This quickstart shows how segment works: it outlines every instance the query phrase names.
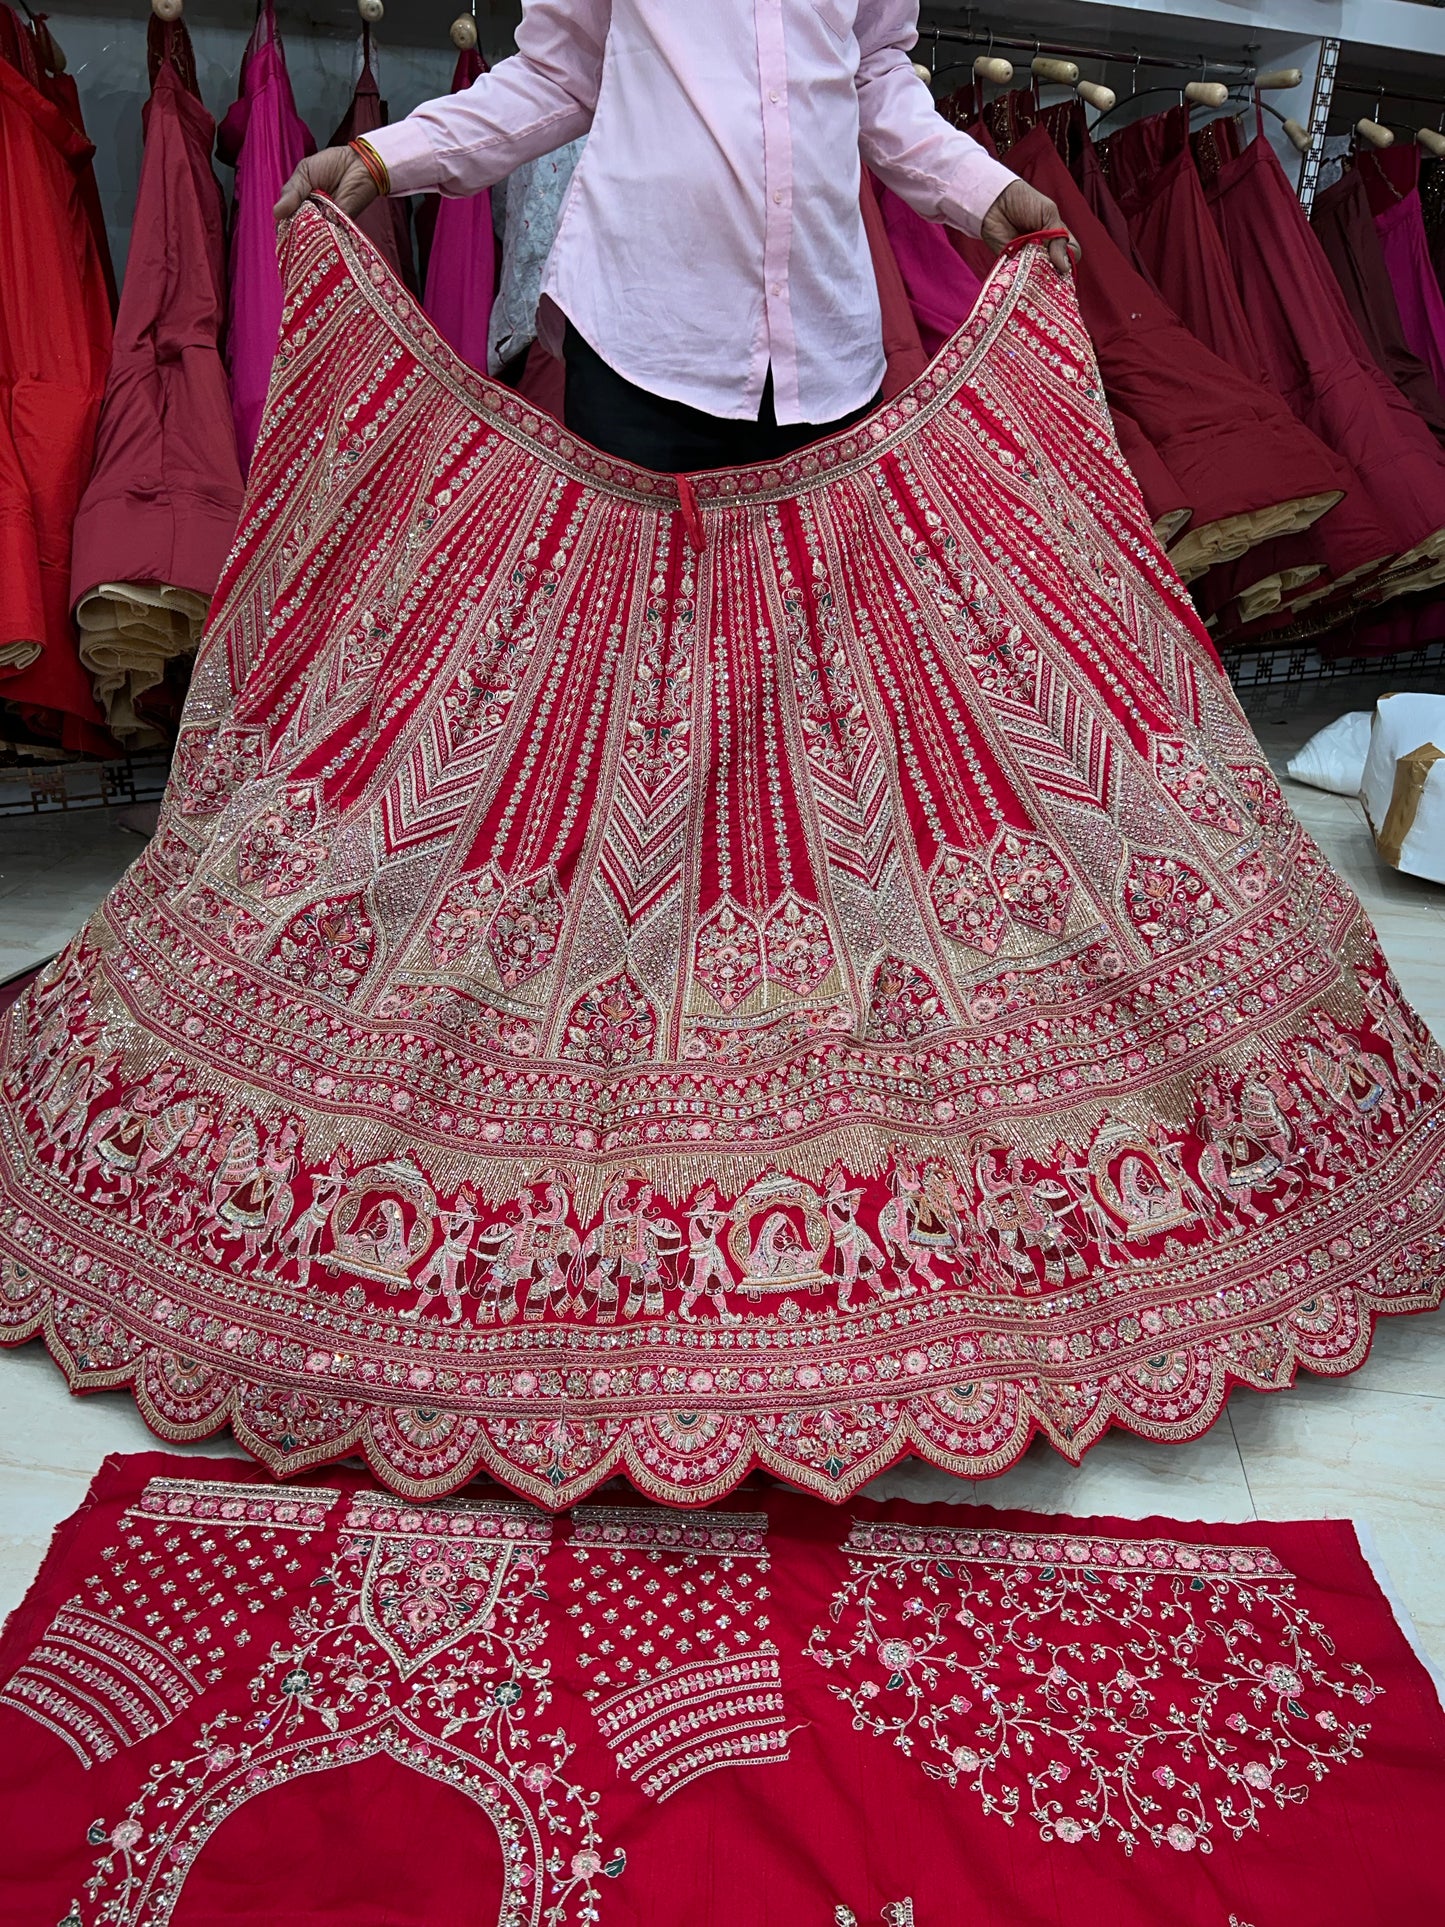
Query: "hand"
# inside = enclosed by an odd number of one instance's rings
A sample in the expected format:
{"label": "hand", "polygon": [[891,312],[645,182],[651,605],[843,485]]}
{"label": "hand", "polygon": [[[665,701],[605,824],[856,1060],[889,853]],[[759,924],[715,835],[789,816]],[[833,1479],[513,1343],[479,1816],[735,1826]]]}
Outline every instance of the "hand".
{"label": "hand", "polygon": [[[981,224],[981,237],[999,253],[1012,241],[1021,236],[1064,225],[1055,203],[1023,179],[1014,179],[1003,191],[988,210]],[[1081,256],[1079,244],[1070,233],[1067,239],[1054,239],[1048,246],[1050,260],[1061,275],[1069,275],[1073,260]]]}
{"label": "hand", "polygon": [[377,184],[367,167],[349,146],[326,148],[301,161],[284,187],[273,211],[278,222],[292,218],[310,195],[320,192],[328,195],[344,213],[353,219],[379,195]]}

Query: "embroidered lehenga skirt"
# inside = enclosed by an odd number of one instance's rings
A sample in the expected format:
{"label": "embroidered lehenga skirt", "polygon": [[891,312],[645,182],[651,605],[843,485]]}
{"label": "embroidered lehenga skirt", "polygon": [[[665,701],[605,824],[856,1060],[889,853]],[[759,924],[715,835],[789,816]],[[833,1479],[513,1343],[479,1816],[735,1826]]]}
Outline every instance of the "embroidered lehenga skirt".
{"label": "embroidered lehenga skirt", "polygon": [[290,228],[282,339],[241,528],[198,660],[159,834],[7,1021],[0,1100],[0,1308],[12,1342],[41,1332],[75,1387],[128,1385],[162,1436],[195,1439],[225,1426],[277,1472],[359,1451],[400,1492],[437,1494],[484,1470],[545,1503],[566,1503],[618,1471],[661,1500],[705,1502],[759,1465],[836,1498],[910,1452],[967,1476],[1004,1469],[1038,1432],[1075,1457],[1114,1423],[1161,1441],[1204,1432],[1235,1382],[1266,1389],[1361,1362],[1376,1314],[1433,1307],[1442,1281],[1442,1058],[1400,997],[1359,906],[1289,814],[1122,465],[1071,289],[1033,246],[999,264],[970,322],[914,385],[859,427],[788,461],[677,482],[605,459],[459,363],[357,232],[330,208],[308,204]]}

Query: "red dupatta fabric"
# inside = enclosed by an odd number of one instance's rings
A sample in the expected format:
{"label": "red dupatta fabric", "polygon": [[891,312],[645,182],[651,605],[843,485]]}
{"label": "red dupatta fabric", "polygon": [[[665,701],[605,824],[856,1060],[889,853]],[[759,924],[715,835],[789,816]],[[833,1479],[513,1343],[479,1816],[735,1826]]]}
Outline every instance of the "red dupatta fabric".
{"label": "red dupatta fabric", "polygon": [[67,1927],[210,1927],[243,1918],[307,1927],[874,1927],[1006,1922],[1024,1927],[1298,1927],[1302,1920],[1380,1927],[1439,1920],[1445,1893],[1433,1822],[1445,1793],[1445,1721],[1429,1677],[1399,1629],[1347,1522],[1227,1526],[1048,1517],[961,1506],[856,1503],[843,1513],[761,1486],[724,1509],[686,1516],[614,1496],[558,1518],[478,1486],[444,1506],[400,1504],[350,1472],[290,1489],[254,1485],[243,1465],[149,1456],[109,1460],[0,1641],[0,1791],[7,1822],[6,1917]]}
{"label": "red dupatta fabric", "polygon": [[403,1492],[443,1492],[482,1466],[548,1504],[575,1499],[620,1468],[654,1496],[701,1503],[760,1464],[838,1498],[907,1452],[975,1476],[1009,1465],[1037,1431],[1074,1456],[1116,1422],[1163,1441],[1197,1436],[1237,1380],[1265,1387],[1361,1361],[1375,1314],[1433,1306],[1441,1293],[1443,1059],[1400,998],[1358,904],[1290,816],[1121,462],[1072,287],[1031,244],[996,267],[967,326],[896,403],[783,464],[674,479],[608,460],[458,362],[366,242],[331,208],[310,203],[290,228],[283,340],[243,522],[194,677],[159,833],[79,937],[7,1016],[0,1040],[0,1317],[14,1342],[41,1331],[76,1384],[131,1384],[153,1426],[194,1438],[225,1424],[278,1471],[361,1450]]}

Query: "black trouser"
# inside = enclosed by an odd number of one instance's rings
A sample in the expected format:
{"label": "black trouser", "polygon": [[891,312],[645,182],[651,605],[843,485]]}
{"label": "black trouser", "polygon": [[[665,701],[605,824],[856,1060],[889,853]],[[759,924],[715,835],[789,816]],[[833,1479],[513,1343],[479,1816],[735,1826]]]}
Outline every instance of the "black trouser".
{"label": "black trouser", "polygon": [[718,418],[687,404],[661,397],[635,386],[611,368],[569,323],[565,335],[565,421],[568,429],[608,454],[642,467],[672,473],[774,461],[858,421],[875,406],[878,397],[834,423],[778,425],[775,418],[771,369],[767,376],[757,421]]}

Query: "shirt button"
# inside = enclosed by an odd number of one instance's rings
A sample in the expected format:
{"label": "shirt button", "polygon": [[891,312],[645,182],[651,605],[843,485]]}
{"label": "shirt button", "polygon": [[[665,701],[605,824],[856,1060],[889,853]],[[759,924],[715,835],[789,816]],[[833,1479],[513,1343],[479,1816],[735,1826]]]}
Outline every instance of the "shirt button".
{"label": "shirt button", "polygon": [[777,103],[779,99],[779,92],[775,89],[769,91],[769,100],[774,103]]}
{"label": "shirt button", "polygon": [[770,289],[770,294],[775,298],[780,297],[781,293],[781,287],[777,284],[773,284]]}
{"label": "shirt button", "polygon": [[781,204],[784,198],[782,189],[775,189],[773,195],[774,203]]}

